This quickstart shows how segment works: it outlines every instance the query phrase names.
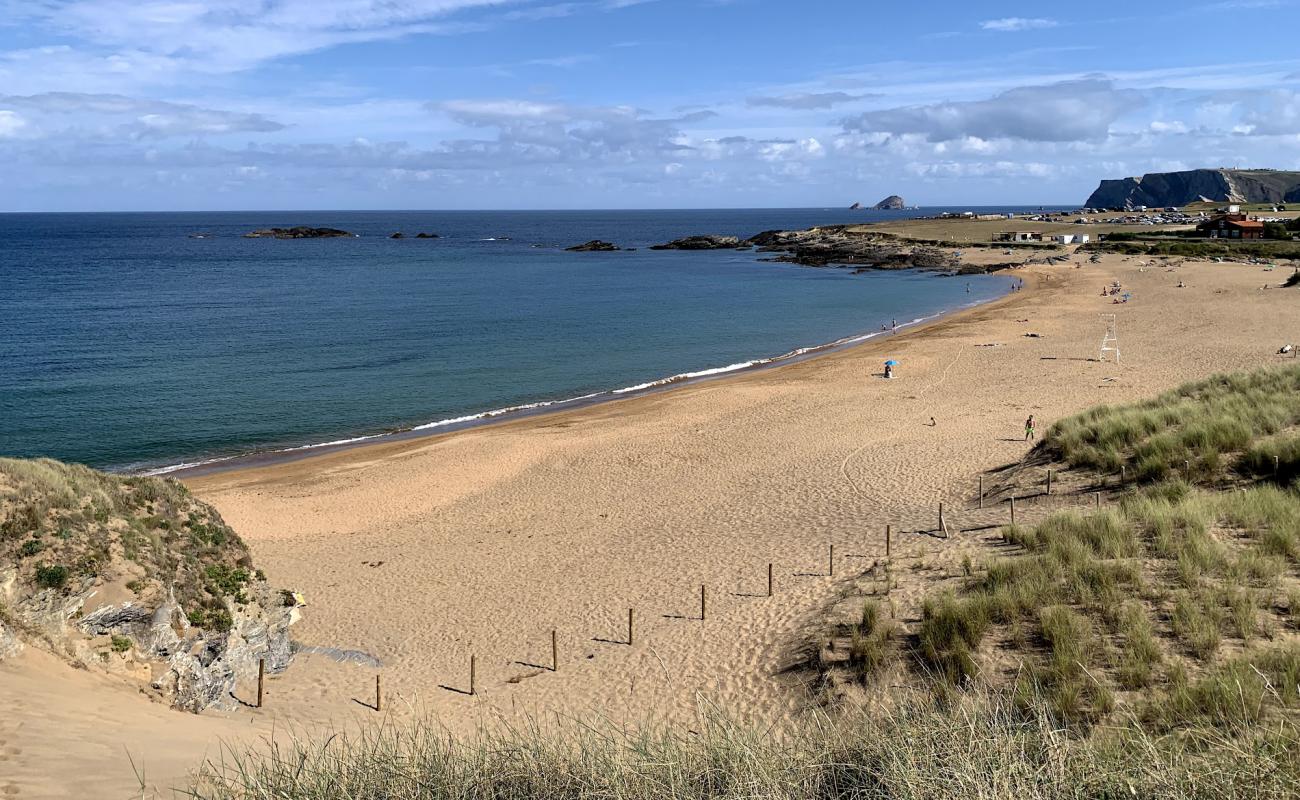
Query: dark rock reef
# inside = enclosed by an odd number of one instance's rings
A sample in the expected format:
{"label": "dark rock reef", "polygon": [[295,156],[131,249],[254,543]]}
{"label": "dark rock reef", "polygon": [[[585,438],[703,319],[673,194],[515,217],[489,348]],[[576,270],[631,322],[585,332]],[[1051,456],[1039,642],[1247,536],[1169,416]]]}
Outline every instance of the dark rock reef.
{"label": "dark rock reef", "polygon": [[569,252],[604,252],[617,251],[621,250],[620,246],[601,240],[592,240],[583,244],[564,248]]}
{"label": "dark rock reef", "polygon": [[[435,239],[440,238],[439,234],[433,233],[420,232],[420,233],[415,234],[414,238],[419,239]],[[399,231],[394,233],[389,236],[390,239],[403,239],[408,237],[404,233]]]}
{"label": "dark rock reef", "polygon": [[1141,177],[1104,180],[1084,204],[1090,208],[1109,208],[1132,209],[1140,206],[1153,207],[1174,207],[1202,201],[1244,203],[1269,203],[1300,202],[1300,171],[1213,169],[1199,169],[1177,172],[1149,173]]}
{"label": "dark rock reef", "polygon": [[157,478],[121,477],[51,460],[0,459],[0,659],[17,654],[27,645],[44,649],[77,666],[115,676],[175,708],[197,713],[211,707],[233,709],[235,684],[256,679],[260,660],[272,674],[284,671],[294,656],[287,629],[300,616],[298,595],[271,587],[253,566],[249,550],[213,508],[193,498],[181,483]]}
{"label": "dark rock reef", "polygon": [[906,241],[888,234],[861,230],[842,225],[817,227],[800,231],[765,231],[744,242],[764,252],[780,253],[772,260],[816,267],[839,265],[879,269],[898,269],[915,268],[945,270],[961,270],[960,260],[954,255],[940,248]]}
{"label": "dark rock reef", "polygon": [[732,236],[708,235],[694,235],[671,241],[665,244],[650,246],[651,250],[699,250],[734,249],[744,246],[738,237]]}
{"label": "dark rock reef", "polygon": [[353,233],[333,228],[318,228],[302,226],[287,228],[272,228],[255,230],[244,235],[245,238],[305,239],[312,238],[327,238],[354,237]]}

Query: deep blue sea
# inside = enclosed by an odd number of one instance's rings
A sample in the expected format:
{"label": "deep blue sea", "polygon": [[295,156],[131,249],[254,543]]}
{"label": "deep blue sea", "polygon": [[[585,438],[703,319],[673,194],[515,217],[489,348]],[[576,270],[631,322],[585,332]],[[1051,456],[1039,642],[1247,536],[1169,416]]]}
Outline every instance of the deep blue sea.
{"label": "deep blue sea", "polygon": [[[604,393],[677,375],[724,368],[878,330],[883,323],[924,318],[1006,293],[1010,280],[998,276],[950,277],[914,271],[859,273],[759,261],[762,254],[732,251],[690,252],[650,251],[646,246],[697,232],[749,236],[763,230],[870,220],[885,214],[831,209],[557,212],[301,212],[83,214],[0,214],[0,456],[51,456],[109,469],[138,470],[334,441],[466,418],[493,410]],[[293,225],[332,226],[359,234],[358,238],[285,241],[242,238],[251,229]],[[562,248],[598,237],[638,251],[568,254]],[[393,231],[439,233],[439,240],[389,239]]]}

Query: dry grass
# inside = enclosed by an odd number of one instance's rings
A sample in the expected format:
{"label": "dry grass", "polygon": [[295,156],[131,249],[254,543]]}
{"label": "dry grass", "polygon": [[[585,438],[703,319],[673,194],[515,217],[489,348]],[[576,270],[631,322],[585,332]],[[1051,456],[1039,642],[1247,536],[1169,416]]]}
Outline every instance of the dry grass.
{"label": "dry grass", "polygon": [[868,799],[963,800],[973,797],[1013,797],[1033,799],[1160,797],[1169,800],[1294,797],[1300,790],[1300,732],[1292,725],[1241,727],[1229,733],[1208,729],[1170,736],[1152,734],[1131,721],[1080,739],[1065,735],[1047,714],[1025,713],[1023,704],[1005,695],[977,690],[947,706],[915,699],[881,712],[855,712],[836,720],[816,713],[782,735],[734,725],[714,714],[696,735],[665,730],[632,732],[611,726],[571,724],[558,731],[509,730],[460,741],[431,725],[377,726],[359,733],[284,742],[267,753],[230,750],[206,767],[189,792],[202,800],[397,800],[510,800],[518,798],[661,800],[718,798],[792,800],[843,798]]}

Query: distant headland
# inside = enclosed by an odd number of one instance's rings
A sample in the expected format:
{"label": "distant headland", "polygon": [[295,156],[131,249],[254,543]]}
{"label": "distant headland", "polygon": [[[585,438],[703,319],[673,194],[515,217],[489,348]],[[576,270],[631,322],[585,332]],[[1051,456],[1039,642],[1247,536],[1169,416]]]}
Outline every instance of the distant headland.
{"label": "distant headland", "polygon": [[1156,173],[1149,173],[1141,177],[1103,180],[1084,205],[1091,208],[1179,207],[1197,202],[1267,203],[1300,202],[1300,172],[1263,169],[1244,170],[1220,168]]}

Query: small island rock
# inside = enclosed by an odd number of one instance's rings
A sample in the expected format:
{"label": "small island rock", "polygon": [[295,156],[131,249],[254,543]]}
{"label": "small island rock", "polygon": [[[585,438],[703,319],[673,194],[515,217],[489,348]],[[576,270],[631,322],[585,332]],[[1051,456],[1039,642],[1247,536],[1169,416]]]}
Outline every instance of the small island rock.
{"label": "small island rock", "polygon": [[592,240],[582,244],[566,248],[566,251],[573,252],[600,252],[617,251],[621,248],[611,243],[600,240]]}
{"label": "small island rock", "polygon": [[244,235],[245,238],[265,238],[288,239],[323,238],[353,237],[353,233],[333,228],[317,228],[302,226],[287,228],[273,228],[256,230]]}
{"label": "small island rock", "polygon": [[694,235],[675,240],[665,244],[651,246],[651,250],[694,250],[733,249],[742,246],[738,237],[732,236],[708,235]]}
{"label": "small island rock", "polygon": [[421,232],[417,233],[415,238],[422,239],[435,239],[440,238],[440,235],[436,233],[431,233]]}
{"label": "small island rock", "polygon": [[905,200],[900,196],[896,195],[892,195],[877,203],[872,210],[901,210],[906,207]]}

